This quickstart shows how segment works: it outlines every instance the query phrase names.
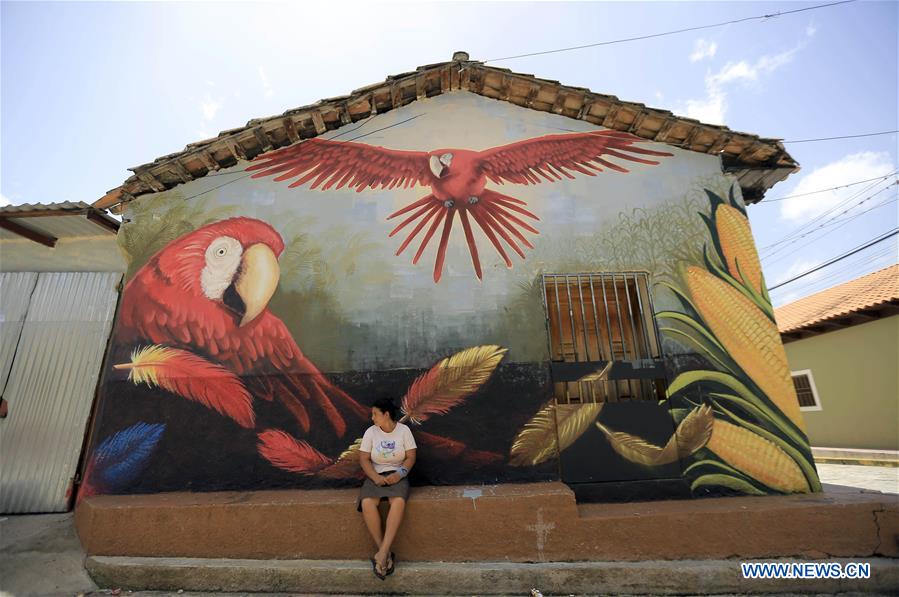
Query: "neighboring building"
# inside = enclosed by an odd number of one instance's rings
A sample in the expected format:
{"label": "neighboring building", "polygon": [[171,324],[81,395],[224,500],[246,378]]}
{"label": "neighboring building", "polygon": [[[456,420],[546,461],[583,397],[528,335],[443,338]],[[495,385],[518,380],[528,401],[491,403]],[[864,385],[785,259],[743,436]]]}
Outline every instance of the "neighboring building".
{"label": "neighboring building", "polygon": [[778,308],[775,313],[788,357],[811,444],[817,447],[899,450],[899,264],[886,268],[806,297]]}
{"label": "neighboring building", "polygon": [[668,112],[482,64],[458,52],[450,62],[426,66],[343,96],[256,121],[134,169],[135,175],[94,204],[127,217],[118,239],[128,258],[127,280],[103,380],[82,495],[100,494],[336,487],[358,484],[356,451],[375,396],[397,397],[420,445],[413,484],[455,484],[563,480],[584,498],[818,491],[819,484],[744,208],[799,167],[779,142],[675,116]]}
{"label": "neighboring building", "polygon": [[7,416],[0,420],[0,452],[4,461],[0,471],[0,513],[66,511],[70,506],[77,471],[103,359],[110,334],[125,264],[116,243],[119,222],[87,203],[65,203],[7,206],[0,209],[0,393],[8,409]]}

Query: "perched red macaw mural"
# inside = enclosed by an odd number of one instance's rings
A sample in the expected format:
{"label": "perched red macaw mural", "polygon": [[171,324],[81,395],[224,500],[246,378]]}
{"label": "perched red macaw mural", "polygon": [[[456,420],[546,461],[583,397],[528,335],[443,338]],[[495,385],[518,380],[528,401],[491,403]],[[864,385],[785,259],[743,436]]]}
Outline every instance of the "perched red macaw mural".
{"label": "perched red macaw mural", "polygon": [[326,420],[339,437],[346,432],[345,414],[352,414],[365,421],[369,411],[331,383],[301,351],[283,322],[266,308],[279,282],[278,258],[285,246],[279,234],[266,222],[240,217],[209,224],[185,235],[166,246],[136,273],[123,290],[116,345],[133,347],[160,346],[164,348],[134,353],[133,363],[118,366],[132,369],[142,379],[164,387],[168,384],[178,394],[209,406],[250,429],[255,425],[251,399],[278,400],[294,415],[303,431],[308,433],[312,420]]}
{"label": "perched red macaw mural", "polygon": [[347,186],[359,192],[366,188],[407,188],[416,184],[431,187],[428,195],[390,215],[388,219],[413,212],[390,233],[391,238],[414,221],[419,220],[396,252],[398,256],[427,225],[427,230],[413,259],[417,263],[438,227],[443,223],[433,274],[435,283],[441,279],[448,241],[456,213],[461,221],[477,278],[482,279],[481,264],[469,216],[476,222],[509,268],[512,263],[499,238],[522,258],[526,256],[518,243],[528,248],[534,247],[521,231],[539,234],[538,230],[514,214],[519,214],[533,220],[540,219],[525,208],[526,202],[484,187],[488,179],[495,184],[511,183],[527,185],[575,178],[572,172],[593,176],[606,168],[626,174],[628,170],[607,158],[617,158],[648,165],[658,165],[658,161],[639,158],[635,154],[669,158],[672,154],[633,146],[644,139],[619,131],[596,131],[583,133],[547,135],[481,151],[447,148],[428,152],[396,150],[354,142],[315,138],[264,155],[246,170],[256,172],[252,178],[276,175],[275,182],[296,178],[291,188],[311,182],[310,188],[337,189]]}

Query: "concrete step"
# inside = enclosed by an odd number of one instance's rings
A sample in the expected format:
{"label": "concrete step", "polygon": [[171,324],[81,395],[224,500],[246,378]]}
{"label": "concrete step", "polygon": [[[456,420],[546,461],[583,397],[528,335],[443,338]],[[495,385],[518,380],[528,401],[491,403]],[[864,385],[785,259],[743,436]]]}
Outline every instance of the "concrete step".
{"label": "concrete step", "polygon": [[865,561],[871,563],[871,579],[825,579],[751,580],[742,578],[740,560],[540,563],[481,562],[474,563],[399,562],[395,574],[382,581],[376,578],[367,562],[339,560],[272,560],[93,556],[87,558],[85,566],[100,587],[141,590],[358,594],[477,595],[529,595],[534,588],[546,595],[599,594],[666,595],[670,594],[821,593],[855,592],[893,594],[899,591],[899,560],[889,558],[831,559],[826,562]]}

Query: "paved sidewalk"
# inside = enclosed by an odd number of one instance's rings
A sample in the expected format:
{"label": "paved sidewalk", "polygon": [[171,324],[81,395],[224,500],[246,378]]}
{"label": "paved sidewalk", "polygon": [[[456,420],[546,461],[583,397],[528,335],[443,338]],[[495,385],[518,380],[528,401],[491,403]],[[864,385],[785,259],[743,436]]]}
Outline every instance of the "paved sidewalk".
{"label": "paved sidewalk", "polygon": [[72,513],[59,514],[17,515],[0,515],[0,590],[18,597],[33,595],[74,595],[97,588],[83,568],[84,554],[74,529]]}
{"label": "paved sidewalk", "polygon": [[895,467],[852,465],[816,463],[820,479],[823,484],[837,485],[872,490],[893,494],[899,494],[899,468]]}

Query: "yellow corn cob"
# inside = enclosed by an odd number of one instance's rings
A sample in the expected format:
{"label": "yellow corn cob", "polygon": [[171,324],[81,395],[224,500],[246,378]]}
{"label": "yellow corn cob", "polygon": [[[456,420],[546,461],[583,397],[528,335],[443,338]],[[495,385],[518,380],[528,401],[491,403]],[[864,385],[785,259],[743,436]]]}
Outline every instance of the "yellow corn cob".
{"label": "yellow corn cob", "polygon": [[779,409],[804,432],[805,428],[785,352],[775,324],[748,298],[728,283],[699,267],[691,266],[686,271],[687,285],[694,304],[703,319],[734,360]]}
{"label": "yellow corn cob", "polygon": [[715,215],[716,227],[721,248],[725,258],[728,271],[736,279],[741,279],[736,263],[738,262],[744,277],[743,282],[761,293],[762,289],[762,270],[749,225],[748,219],[734,207],[723,204],[718,206]]}
{"label": "yellow corn cob", "polygon": [[729,465],[750,477],[776,490],[789,493],[806,493],[810,491],[808,484],[800,468],[794,460],[772,442],[746,429],[715,418],[707,447]]}

